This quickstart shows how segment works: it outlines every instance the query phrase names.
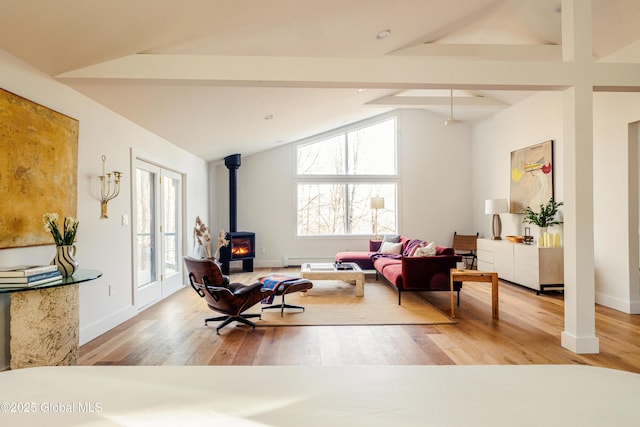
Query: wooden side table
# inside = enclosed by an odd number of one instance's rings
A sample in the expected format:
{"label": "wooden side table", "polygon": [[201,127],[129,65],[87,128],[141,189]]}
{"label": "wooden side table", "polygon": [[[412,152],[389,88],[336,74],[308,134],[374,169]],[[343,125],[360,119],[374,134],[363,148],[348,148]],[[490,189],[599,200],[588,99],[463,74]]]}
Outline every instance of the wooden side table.
{"label": "wooden side table", "polygon": [[451,317],[455,319],[455,301],[454,282],[491,282],[492,286],[492,317],[495,319],[499,319],[499,309],[498,286],[498,274],[495,272],[486,272],[475,270],[458,270],[453,267],[450,271],[450,293]]}

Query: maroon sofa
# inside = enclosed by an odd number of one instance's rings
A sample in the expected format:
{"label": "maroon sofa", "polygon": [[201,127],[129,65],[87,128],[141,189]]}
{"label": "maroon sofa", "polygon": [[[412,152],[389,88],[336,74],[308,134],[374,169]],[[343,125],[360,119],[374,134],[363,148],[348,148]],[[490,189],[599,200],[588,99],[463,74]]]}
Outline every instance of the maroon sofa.
{"label": "maroon sofa", "polygon": [[[380,241],[370,241],[370,247],[368,252],[340,252],[336,254],[336,261],[357,263],[363,270],[376,270],[376,279],[380,273],[398,291],[398,302],[400,305],[402,292],[411,291],[450,291],[450,269],[456,267],[456,263],[462,260],[461,256],[455,255],[453,248],[436,246],[436,255],[429,257],[415,257],[408,256],[408,249],[423,241],[400,236],[400,241],[402,245],[401,255],[384,255],[378,253],[381,243]],[[458,292],[458,300],[462,283],[456,282],[453,289]]]}

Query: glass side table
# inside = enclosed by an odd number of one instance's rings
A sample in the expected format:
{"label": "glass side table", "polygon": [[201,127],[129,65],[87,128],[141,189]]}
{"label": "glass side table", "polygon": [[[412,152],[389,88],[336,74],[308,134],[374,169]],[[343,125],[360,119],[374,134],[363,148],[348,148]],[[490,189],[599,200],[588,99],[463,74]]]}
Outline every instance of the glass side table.
{"label": "glass side table", "polygon": [[54,283],[47,283],[30,287],[1,288],[0,293],[10,293],[10,369],[39,366],[78,365],[79,343],[79,284],[97,279],[103,275],[99,270],[79,269],[71,276]]}

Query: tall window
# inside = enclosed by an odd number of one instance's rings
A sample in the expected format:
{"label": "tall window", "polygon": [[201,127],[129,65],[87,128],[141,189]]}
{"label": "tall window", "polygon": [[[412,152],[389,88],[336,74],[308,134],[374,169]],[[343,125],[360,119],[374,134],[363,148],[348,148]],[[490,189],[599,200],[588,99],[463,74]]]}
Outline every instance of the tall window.
{"label": "tall window", "polygon": [[[393,118],[325,139],[298,146],[297,151],[297,235],[304,236],[357,234],[362,235],[392,233],[396,232],[397,179],[396,160],[396,119]],[[370,202],[372,197],[384,197],[384,209],[372,209]]]}

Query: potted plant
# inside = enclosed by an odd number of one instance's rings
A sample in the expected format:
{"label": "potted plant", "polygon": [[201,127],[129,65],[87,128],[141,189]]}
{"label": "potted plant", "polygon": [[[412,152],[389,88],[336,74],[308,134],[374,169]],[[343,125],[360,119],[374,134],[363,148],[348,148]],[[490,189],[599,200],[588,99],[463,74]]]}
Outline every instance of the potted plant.
{"label": "potted plant", "polygon": [[558,212],[558,208],[563,205],[563,202],[555,202],[552,197],[546,204],[540,206],[540,212],[536,213],[528,206],[523,210],[525,216],[522,222],[536,225],[542,229],[546,229],[547,227],[564,223],[555,219]]}

